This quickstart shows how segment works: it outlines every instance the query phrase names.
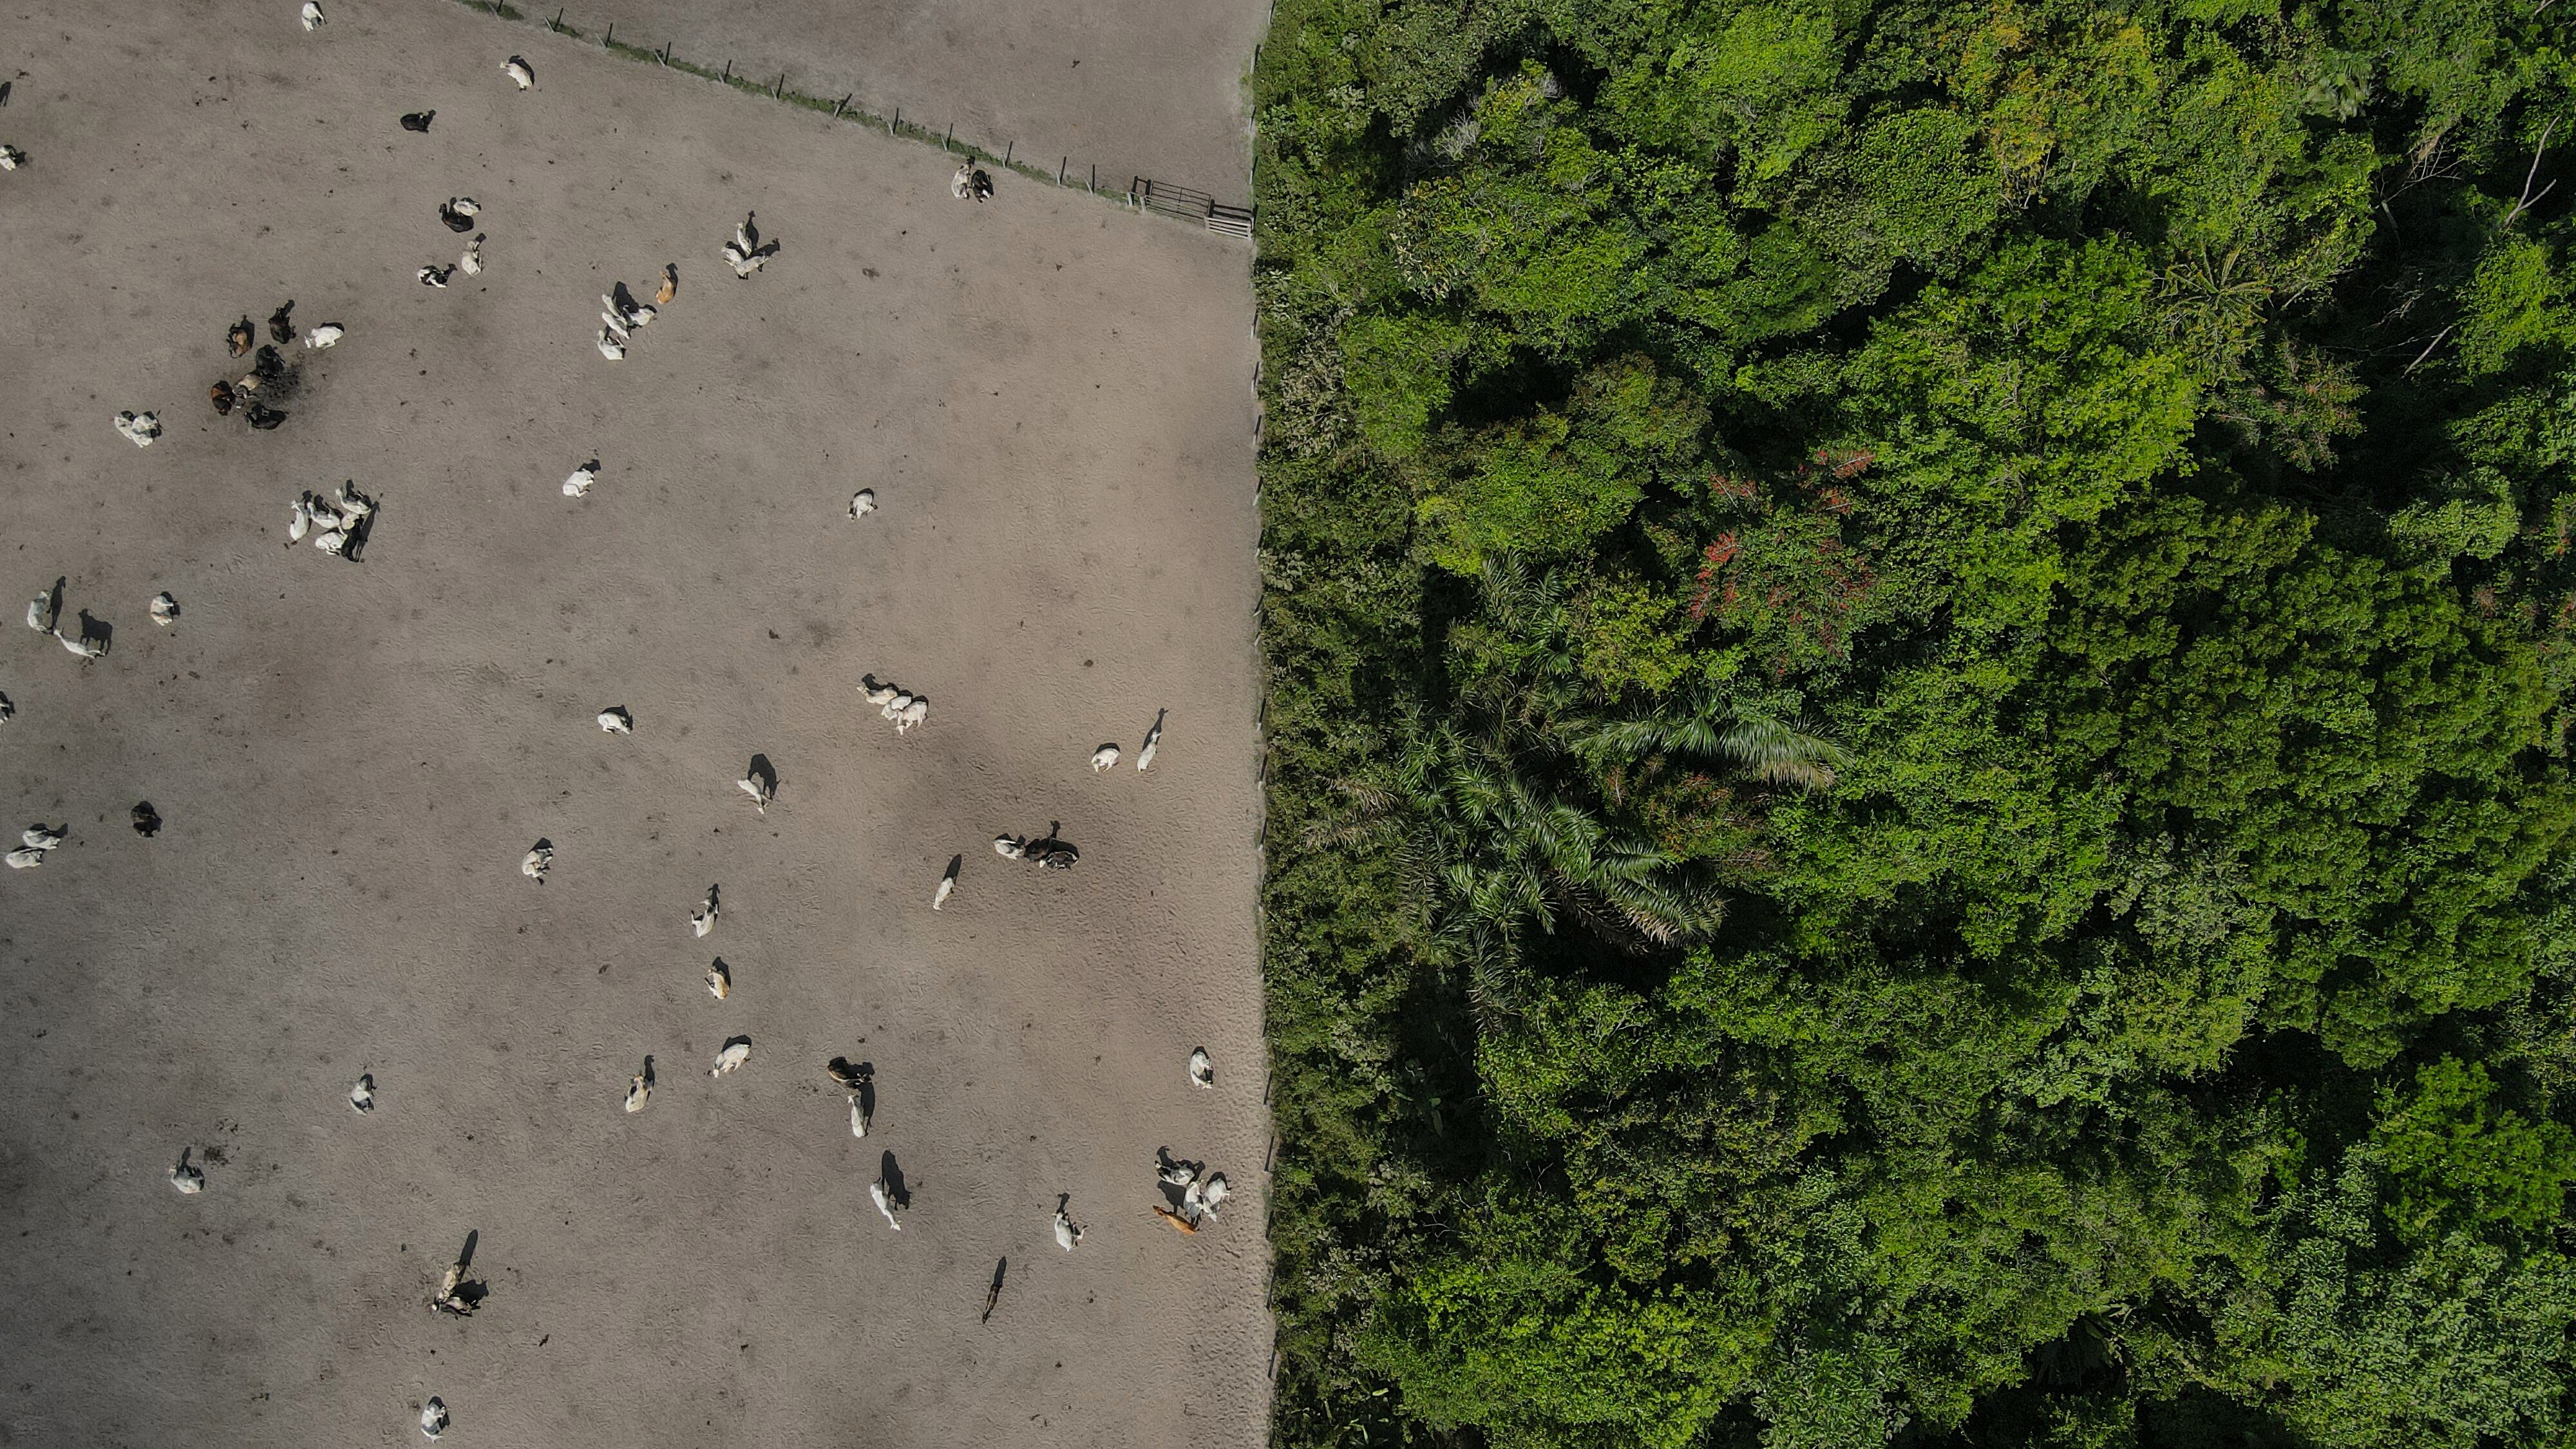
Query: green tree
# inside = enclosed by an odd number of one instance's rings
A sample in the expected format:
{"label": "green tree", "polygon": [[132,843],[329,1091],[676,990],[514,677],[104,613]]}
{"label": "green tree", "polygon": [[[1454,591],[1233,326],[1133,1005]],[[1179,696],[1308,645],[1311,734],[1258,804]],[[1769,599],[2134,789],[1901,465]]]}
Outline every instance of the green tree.
{"label": "green tree", "polygon": [[[1663,760],[1681,759],[1734,768],[1759,781],[1811,789],[1828,785],[1844,752],[1785,721],[1745,713],[1725,691],[1703,686],[1623,714],[1584,677],[1572,642],[1571,581],[1554,573],[1533,577],[1507,559],[1485,569],[1486,623],[1460,635],[1452,653],[1458,689],[1446,717],[1409,706],[1398,716],[1392,758],[1383,770],[1341,782],[1348,809],[1312,833],[1316,843],[1383,839],[1401,861],[1432,935],[1468,960],[1508,961],[1523,929],[1551,933],[1567,918],[1621,950],[1638,950],[1705,938],[1723,917],[1722,899],[1711,863],[1655,838],[1625,806]],[[1491,992],[1501,977],[1485,973],[1479,987]]]}
{"label": "green tree", "polygon": [[2559,1219],[2568,1182],[2576,1180],[2576,1131],[2552,1120],[2535,1122],[2495,1101],[2496,1092],[2484,1067],[2446,1056],[2417,1069],[2411,1094],[2383,1087],[2374,1138],[2397,1188],[2386,1208],[2402,1232],[2419,1237],[2447,1223],[2508,1223],[2529,1230]]}
{"label": "green tree", "polygon": [[2568,1138],[2576,1132],[2576,709],[2576,217],[2566,198],[2576,85],[2558,11],[2526,0],[2224,0],[2181,6],[1777,0],[1281,0],[1255,79],[1267,437],[1262,460],[1270,830],[1263,936],[1282,1146],[1274,1206],[1282,1445],[2014,1446],[2552,1444],[2576,1432]]}

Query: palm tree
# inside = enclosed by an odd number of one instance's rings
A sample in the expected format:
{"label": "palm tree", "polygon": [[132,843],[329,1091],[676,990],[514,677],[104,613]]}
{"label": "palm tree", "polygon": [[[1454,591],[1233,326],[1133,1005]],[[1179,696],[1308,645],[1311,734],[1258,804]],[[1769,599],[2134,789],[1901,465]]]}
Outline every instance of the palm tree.
{"label": "palm tree", "polygon": [[1553,933],[1560,913],[1655,946],[1696,938],[1715,928],[1723,909],[1716,897],[1690,878],[1690,864],[1611,822],[1567,789],[1548,759],[1514,758],[1491,736],[1480,739],[1446,722],[1412,728],[1396,762],[1396,775],[1408,830],[1403,849],[1417,880],[1436,874],[1443,895],[1463,922],[1501,937],[1525,925]]}
{"label": "palm tree", "polygon": [[1491,1006],[1508,1000],[1519,935],[1530,926],[1549,934],[1566,917],[1620,950],[1642,951],[1704,939],[1718,928],[1724,908],[1711,862],[1687,858],[1617,819],[1631,767],[1689,758],[1727,766],[1766,783],[1806,790],[1826,788],[1848,755],[1795,723],[1744,712],[1717,688],[1698,687],[1641,714],[1618,715],[1575,671],[1566,642],[1566,579],[1553,574],[1536,579],[1506,563],[1487,569],[1483,627],[1518,643],[1519,668],[1482,672],[1460,691],[1445,718],[1408,704],[1395,722],[1398,748],[1383,772],[1338,783],[1348,809],[1307,832],[1310,844],[1376,842],[1392,847],[1430,938],[1475,969],[1478,995]]}
{"label": "palm tree", "polygon": [[1744,712],[1715,687],[1699,685],[1647,715],[1599,723],[1573,740],[1573,751],[1594,767],[1641,762],[1657,756],[1684,756],[1735,766],[1761,782],[1812,791],[1831,787],[1837,767],[1850,764],[1848,752],[1808,732],[1803,722]]}

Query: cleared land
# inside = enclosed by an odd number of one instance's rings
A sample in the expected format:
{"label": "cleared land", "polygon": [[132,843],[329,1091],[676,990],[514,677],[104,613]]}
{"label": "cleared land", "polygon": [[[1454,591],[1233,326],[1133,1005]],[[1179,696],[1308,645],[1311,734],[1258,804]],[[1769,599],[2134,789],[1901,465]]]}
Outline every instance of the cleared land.
{"label": "cleared land", "polygon": [[830,98],[854,92],[867,109],[958,135],[1052,169],[1065,157],[1077,183],[1097,164],[1103,187],[1123,188],[1138,174],[1210,192],[1228,204],[1248,202],[1250,165],[1244,85],[1267,16],[1268,0],[1082,0],[1036,5],[1000,0],[602,0],[542,6],[520,0],[519,9],[599,36],[612,25],[618,42],[674,49],[674,56],[769,82],[783,74],[789,87]]}
{"label": "cleared land", "polygon": [[[11,347],[0,362],[0,549],[21,600],[67,575],[66,608],[114,626],[112,652],[89,667],[14,620],[0,637],[0,819],[72,826],[41,869],[0,873],[0,1299],[0,1443],[416,1443],[415,1405],[443,1394],[454,1444],[1255,1444],[1264,1436],[1263,1089],[1256,961],[1250,297],[1243,252],[1199,233],[1006,177],[992,205],[953,202],[940,154],[654,71],[453,6],[335,4],[320,34],[299,32],[294,9],[112,1],[19,14],[0,138],[32,158],[0,181]],[[344,323],[271,433],[210,412],[227,324],[293,297],[299,324]],[[282,546],[292,499],[351,477],[382,506],[363,562]],[[1151,1214],[1160,1144],[1228,1172],[1237,1192],[1214,1227],[1184,1239]],[[674,261],[681,291],[618,365],[593,351],[598,293]],[[489,272],[432,292],[412,272],[459,250],[434,210],[457,193],[481,199]],[[471,1321],[431,1313],[424,1300],[469,1231],[490,1299]],[[1067,875],[1000,861],[986,842],[1060,821],[1083,858]],[[859,1142],[820,1064],[841,1053],[876,1067],[876,1127]],[[926,694],[929,721],[900,739],[852,690],[866,670]],[[782,254],[743,283],[715,255],[752,208]],[[1088,771],[1096,744],[1138,739],[1169,708],[1154,770]],[[890,1233],[865,1194],[890,1150],[914,1201]],[[156,408],[168,434],[139,451],[109,428],[119,408]],[[732,783],[759,752],[782,779],[765,819]],[[209,1186],[183,1198],[163,1178],[182,1145],[198,1148]],[[1090,1234],[1068,1259],[1049,1234],[1059,1191]],[[638,1116],[619,1102],[648,1053],[660,1087]],[[713,881],[724,915],[704,942],[686,918]],[[943,914],[927,909],[943,866],[962,853],[964,878]],[[707,1078],[720,1042],[753,1038],[742,1072]],[[561,851],[542,886],[517,869],[539,836]],[[584,501],[557,486],[594,454],[603,476]],[[1220,1069],[1212,1093],[1184,1080],[1197,1043]],[[539,88],[516,94],[498,67],[519,50]],[[125,813],[148,798],[168,823],[142,840]],[[364,1070],[380,1107],[361,1119],[343,1097]],[[634,736],[603,736],[593,714],[630,707]],[[720,955],[736,984],[720,1003],[699,982]],[[144,607],[166,588],[184,613],[160,630]],[[398,113],[433,107],[431,134],[400,131]],[[882,511],[843,516],[859,485]]]}

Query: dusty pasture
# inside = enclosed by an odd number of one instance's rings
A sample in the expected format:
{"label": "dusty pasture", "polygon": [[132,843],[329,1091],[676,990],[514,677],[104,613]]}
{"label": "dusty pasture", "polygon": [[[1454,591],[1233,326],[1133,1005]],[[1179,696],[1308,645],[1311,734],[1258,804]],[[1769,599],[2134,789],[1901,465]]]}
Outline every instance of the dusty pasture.
{"label": "dusty pasture", "polygon": [[1064,159],[1078,184],[1096,163],[1103,186],[1125,187],[1136,173],[1199,189],[1238,205],[1250,197],[1245,81],[1270,9],[1265,0],[878,0],[518,0],[516,8],[601,36],[612,24],[618,42],[673,49],[674,56],[769,83],[783,75],[789,87],[833,99],[852,92],[866,109],[955,134],[1053,170]]}
{"label": "dusty pasture", "polygon": [[[1256,964],[1250,302],[1244,253],[1199,233],[1009,179],[987,207],[952,201],[940,155],[624,62],[447,4],[328,1],[330,24],[305,35],[291,1],[53,3],[12,13],[0,136],[31,159],[0,179],[0,319],[0,559],[15,590],[0,643],[0,821],[71,826],[44,866],[0,873],[1,1444],[415,1443],[417,1404],[444,1396],[452,1445],[1255,1444],[1265,1423],[1262,1080]],[[293,298],[299,325],[344,324],[269,433],[211,413],[228,323]],[[284,544],[292,499],[351,478],[381,506],[361,562]],[[1227,1172],[1237,1192],[1217,1223],[1185,1238],[1151,1214],[1162,1144]],[[617,365],[593,350],[598,293],[674,261],[681,289]],[[114,642],[87,666],[16,617],[55,577]],[[433,292],[412,274],[459,251],[436,206],[477,196],[489,271]],[[988,841],[1059,821],[1083,857],[1063,875],[999,860]],[[424,1306],[467,1234],[490,1298],[469,1321]],[[928,696],[928,722],[902,738],[853,692],[867,670]],[[879,1100],[864,1142],[820,1066],[836,1053],[874,1064]],[[783,248],[764,275],[737,282],[716,252],[747,209]],[[1170,711],[1154,769],[1088,770],[1096,744],[1136,745]],[[865,1191],[891,1152],[912,1198],[890,1233]],[[733,783],[759,753],[781,779],[765,818]],[[117,437],[111,415],[149,407],[167,431],[148,451]],[[164,1176],[183,1145],[205,1165],[206,1191],[181,1197]],[[1050,1239],[1059,1192],[1090,1233],[1069,1258]],[[636,1116],[620,1100],[649,1054],[659,1087]],[[535,63],[538,89],[517,94],[498,69],[513,50]],[[542,885],[517,869],[540,836],[561,852]],[[743,1071],[708,1078],[721,1042],[753,1039]],[[686,918],[714,882],[723,915],[704,941]],[[602,477],[580,501],[557,485],[594,454]],[[1213,1092],[1184,1079],[1198,1043],[1219,1067]],[[951,855],[965,868],[945,911],[928,908]],[[736,986],[718,1002],[699,978],[721,956]],[[148,840],[126,824],[143,799],[167,822]],[[634,711],[631,738],[593,725],[608,705]],[[183,614],[157,629],[145,604],[166,588]],[[361,1071],[376,1083],[372,1116],[344,1100]],[[436,107],[429,135],[399,130],[398,113]]]}

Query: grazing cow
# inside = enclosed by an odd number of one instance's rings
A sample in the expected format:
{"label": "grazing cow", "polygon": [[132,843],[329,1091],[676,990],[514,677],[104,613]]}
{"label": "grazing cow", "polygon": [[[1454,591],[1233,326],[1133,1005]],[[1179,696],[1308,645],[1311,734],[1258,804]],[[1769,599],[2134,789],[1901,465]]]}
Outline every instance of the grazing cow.
{"label": "grazing cow", "polygon": [[1183,1210],[1194,1218],[1213,1217],[1228,1194],[1229,1190],[1224,1174],[1209,1174],[1185,1190]]}
{"label": "grazing cow", "polygon": [[1145,738],[1135,766],[1140,772],[1148,769],[1155,756],[1163,730],[1163,721],[1167,711],[1158,710],[1157,719]]}
{"label": "grazing cow", "polygon": [[734,238],[723,247],[722,255],[740,279],[747,279],[763,267],[768,259],[779,251],[779,244],[774,241],[763,244],[751,213],[737,228]]}
{"label": "grazing cow", "polygon": [[430,1300],[431,1309],[460,1317],[472,1316],[479,1302],[480,1284],[473,1293],[466,1292],[465,1274],[466,1265],[461,1258],[444,1271],[439,1288]]}

